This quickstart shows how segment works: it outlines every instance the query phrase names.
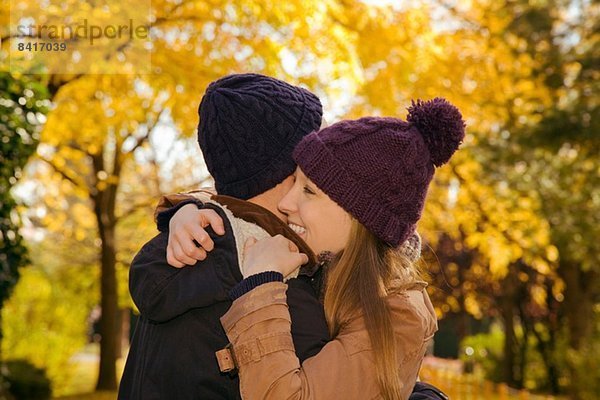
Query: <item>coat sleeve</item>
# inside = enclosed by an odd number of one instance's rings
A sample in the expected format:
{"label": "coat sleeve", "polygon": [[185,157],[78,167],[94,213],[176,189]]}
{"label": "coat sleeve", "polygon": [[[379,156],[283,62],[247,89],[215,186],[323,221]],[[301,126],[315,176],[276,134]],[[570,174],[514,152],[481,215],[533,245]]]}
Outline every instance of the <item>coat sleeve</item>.
{"label": "coat sleeve", "polygon": [[355,382],[364,382],[364,376],[369,374],[367,366],[363,363],[357,362],[347,353],[343,341],[336,339],[326,344],[316,356],[308,359],[301,365],[294,351],[294,347],[290,335],[290,318],[286,301],[286,285],[279,282],[271,282],[258,287],[235,300],[231,309],[220,319],[232,346],[240,380],[240,393],[243,400],[268,399],[354,399],[372,399],[366,394],[374,391],[372,387],[353,394],[348,383]]}
{"label": "coat sleeve", "polygon": [[185,193],[179,193],[163,195],[159,200],[158,204],[154,212],[154,218],[156,222],[160,213],[164,212],[184,201],[188,201],[192,200],[201,202],[203,203],[209,200],[215,192],[209,189],[201,189],[199,190],[193,191]]}
{"label": "coat sleeve", "polygon": [[223,211],[217,207],[209,204],[204,206],[213,209],[223,218],[226,234],[222,236],[216,235],[208,226],[207,231],[215,243],[215,247],[205,260],[197,262],[194,266],[187,266],[183,268],[174,268],[167,263],[166,256],[166,249],[168,241],[168,233],[161,233],[145,244],[133,261],[130,269],[129,282],[130,293],[136,305],[142,314],[150,320],[157,322],[164,322],[184,313],[193,308],[204,307],[222,301],[229,300],[228,293],[231,288],[242,279],[238,263],[236,246],[231,227]]}
{"label": "coat sleeve", "polygon": [[[285,284],[278,282],[271,282],[258,287],[236,300],[230,309],[220,320],[231,343],[240,379],[240,392],[244,400],[265,399],[297,399],[308,400],[341,398],[346,399],[373,399],[381,397],[376,377],[372,352],[364,329],[344,333],[327,343],[318,354],[308,359],[301,365],[295,354],[290,335],[290,319],[286,303]],[[401,363],[401,378],[404,385],[402,398],[407,398],[415,382],[425,344],[419,332],[423,323],[418,313],[408,310],[402,318],[406,326],[405,332],[412,334],[397,336],[397,343],[407,339],[408,344],[399,347],[399,359]]]}

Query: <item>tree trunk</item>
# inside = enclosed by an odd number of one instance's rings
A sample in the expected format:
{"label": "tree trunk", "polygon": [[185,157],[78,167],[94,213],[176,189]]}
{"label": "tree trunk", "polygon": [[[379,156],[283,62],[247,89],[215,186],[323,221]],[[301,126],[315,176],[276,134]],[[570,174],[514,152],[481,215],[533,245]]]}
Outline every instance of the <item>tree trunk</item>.
{"label": "tree trunk", "polygon": [[[592,299],[596,277],[593,271],[586,272],[582,270],[580,266],[562,260],[558,271],[565,282],[565,294],[563,304],[568,323],[569,337],[569,347],[573,352],[581,357],[585,357],[582,353],[584,348],[592,339],[594,310],[593,312],[594,303]],[[568,358],[568,366],[571,377],[571,388],[572,398],[578,400],[582,398],[580,393],[582,392],[580,385],[582,369],[577,362]]]}
{"label": "tree trunk", "polygon": [[515,276],[514,266],[511,265],[507,274],[503,281],[502,287],[503,291],[500,300],[501,315],[505,326],[504,349],[503,369],[504,381],[510,386],[515,388],[518,384],[518,380],[515,373],[516,355],[518,348],[517,338],[515,332],[515,311],[518,282]]}
{"label": "tree trunk", "polygon": [[581,347],[591,335],[593,318],[593,302],[589,292],[586,288],[587,278],[586,274],[576,266],[572,266],[564,269],[563,278],[566,284],[564,304],[567,312],[566,313],[569,323],[569,345],[574,349],[579,350]]}
{"label": "tree trunk", "polygon": [[[118,301],[117,294],[116,269],[115,226],[111,224],[103,207],[95,207],[99,212],[96,213],[98,222],[101,243],[101,306],[102,312],[99,327],[101,337],[100,346],[100,360],[98,380],[96,390],[117,390],[117,385],[116,380],[117,336]],[[101,200],[103,196],[99,196]]]}
{"label": "tree trunk", "polygon": [[525,324],[521,324],[523,329],[523,337],[520,345],[519,352],[519,362],[518,364],[519,368],[516,374],[515,380],[516,386],[514,387],[521,390],[524,386],[527,368],[527,355],[529,347],[528,340],[529,342],[529,332],[528,328]]}
{"label": "tree trunk", "polygon": [[3,377],[4,363],[2,356],[2,347],[1,345],[3,336],[2,331],[2,307],[0,307],[0,399],[8,399],[9,397]]}
{"label": "tree trunk", "polygon": [[[554,356],[556,349],[556,336],[559,329],[560,329],[558,321],[558,302],[554,300],[553,289],[554,284],[550,282],[546,284],[546,290],[548,302],[549,314],[548,322],[547,324],[549,337],[548,342],[540,351],[542,355],[546,354],[545,359],[546,357],[545,363],[547,367],[549,383],[553,394],[557,395],[561,393],[559,382],[559,366]],[[539,342],[543,344],[543,341],[540,334]],[[533,328],[535,334],[535,325]]]}
{"label": "tree trunk", "polygon": [[502,303],[502,316],[505,328],[504,347],[503,370],[504,381],[510,386],[514,386],[513,367],[515,363],[515,344],[516,340],[514,326],[514,312],[512,303],[507,299],[503,299]]}
{"label": "tree trunk", "polygon": [[116,274],[116,201],[122,164],[122,156],[119,152],[120,144],[117,139],[116,150],[113,154],[107,153],[107,160],[112,160],[110,171],[106,169],[104,153],[90,154],[92,166],[91,184],[89,188],[90,197],[93,203],[101,245],[101,318],[99,323],[100,339],[100,361],[98,378],[96,390],[109,390],[113,391],[117,389],[116,368],[117,348],[120,344],[120,337],[118,327],[118,298]]}
{"label": "tree trunk", "polygon": [[531,329],[537,340],[537,347],[546,368],[547,372],[548,381],[552,394],[556,395],[560,394],[559,375],[558,368],[553,356],[555,341],[555,335],[552,327],[548,326],[549,334],[549,338],[546,342],[543,337],[542,333],[537,331],[534,323]]}

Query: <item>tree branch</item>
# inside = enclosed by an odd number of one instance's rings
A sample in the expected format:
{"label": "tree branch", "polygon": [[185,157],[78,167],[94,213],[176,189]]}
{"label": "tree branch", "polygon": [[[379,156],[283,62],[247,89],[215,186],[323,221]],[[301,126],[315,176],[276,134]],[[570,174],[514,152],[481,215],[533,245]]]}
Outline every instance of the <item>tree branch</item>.
{"label": "tree branch", "polygon": [[[451,165],[451,169],[461,184],[461,187],[470,192],[470,197],[477,208],[483,222],[496,226],[490,220],[487,214],[483,208],[481,203],[477,195],[473,194],[469,187],[465,178],[461,176],[457,169],[455,165]],[[514,243],[518,243],[518,240],[513,237],[509,232],[505,230],[497,230],[507,241]],[[539,258],[540,257],[550,265],[554,264],[554,262],[550,261],[545,254],[539,254]]]}
{"label": "tree branch", "polygon": [[[162,116],[166,109],[163,109],[157,116],[155,120],[151,124],[147,126],[147,130],[145,134],[137,139],[136,143],[131,150],[122,152],[125,155],[131,155],[148,140],[150,135],[159,123]],[[132,138],[133,133],[127,136]]]}
{"label": "tree branch", "polygon": [[478,30],[482,29],[481,25],[469,19],[460,13],[454,6],[447,3],[443,0],[437,0],[433,2],[447,11],[454,17],[463,22],[467,24],[470,28]]}
{"label": "tree branch", "polygon": [[71,176],[65,171],[60,168],[53,163],[52,160],[49,160],[41,156],[38,156],[40,160],[44,161],[46,163],[53,168],[53,170],[60,174],[63,178],[64,179],[70,182],[76,187],[88,190],[87,184],[86,186],[85,183],[78,182],[77,179],[72,176]]}
{"label": "tree branch", "polygon": [[119,214],[115,216],[115,222],[117,223],[122,219],[132,214],[141,209],[148,208],[152,206],[152,205],[156,203],[156,198],[152,198],[145,201],[139,202],[126,209],[122,212]]}

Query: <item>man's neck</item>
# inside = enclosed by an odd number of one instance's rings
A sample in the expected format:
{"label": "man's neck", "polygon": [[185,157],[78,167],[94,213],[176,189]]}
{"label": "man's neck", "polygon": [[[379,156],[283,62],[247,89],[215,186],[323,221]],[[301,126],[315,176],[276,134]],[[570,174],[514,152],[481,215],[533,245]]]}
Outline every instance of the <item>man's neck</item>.
{"label": "man's neck", "polygon": [[280,198],[275,198],[276,196],[269,195],[270,190],[266,192],[247,200],[252,203],[260,206],[268,210],[274,214],[280,219],[285,222],[287,222],[287,216],[280,212],[277,207]]}
{"label": "man's neck", "polygon": [[279,203],[292,187],[294,181],[293,176],[288,176],[286,179],[274,187],[247,200],[250,202],[260,206],[270,211],[287,224],[287,216],[279,211],[278,206]]}

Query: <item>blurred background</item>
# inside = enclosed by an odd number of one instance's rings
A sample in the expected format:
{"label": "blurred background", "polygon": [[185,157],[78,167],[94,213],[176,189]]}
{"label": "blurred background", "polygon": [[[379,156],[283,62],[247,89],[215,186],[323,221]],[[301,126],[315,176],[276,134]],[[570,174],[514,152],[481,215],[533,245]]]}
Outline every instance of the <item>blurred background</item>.
{"label": "blurred background", "polygon": [[600,6],[598,0],[432,0],[414,1],[286,0],[155,0],[147,8],[151,60],[131,70],[122,61],[136,56],[126,42],[105,49],[87,62],[103,61],[112,72],[70,73],[50,66],[57,53],[43,53],[43,62],[11,63],[8,56],[17,39],[11,32],[11,12],[27,12],[35,20],[68,21],[81,11],[100,16],[103,2],[10,0],[1,4],[0,95],[0,211],[1,397],[31,399],[57,397],[113,400],[137,314],[127,288],[129,264],[138,249],[156,233],[152,212],[161,194],[211,185],[195,137],[198,104],[208,83],[224,75],[239,72],[261,72],[308,88],[321,97],[328,122],[368,115],[405,116],[411,99],[443,96],[459,107],[467,121],[467,139],[450,164],[438,170],[419,229],[425,241],[424,258],[432,299],[441,322],[431,354],[425,362],[422,378],[439,386],[455,399],[553,398],[596,399],[600,397]]}

